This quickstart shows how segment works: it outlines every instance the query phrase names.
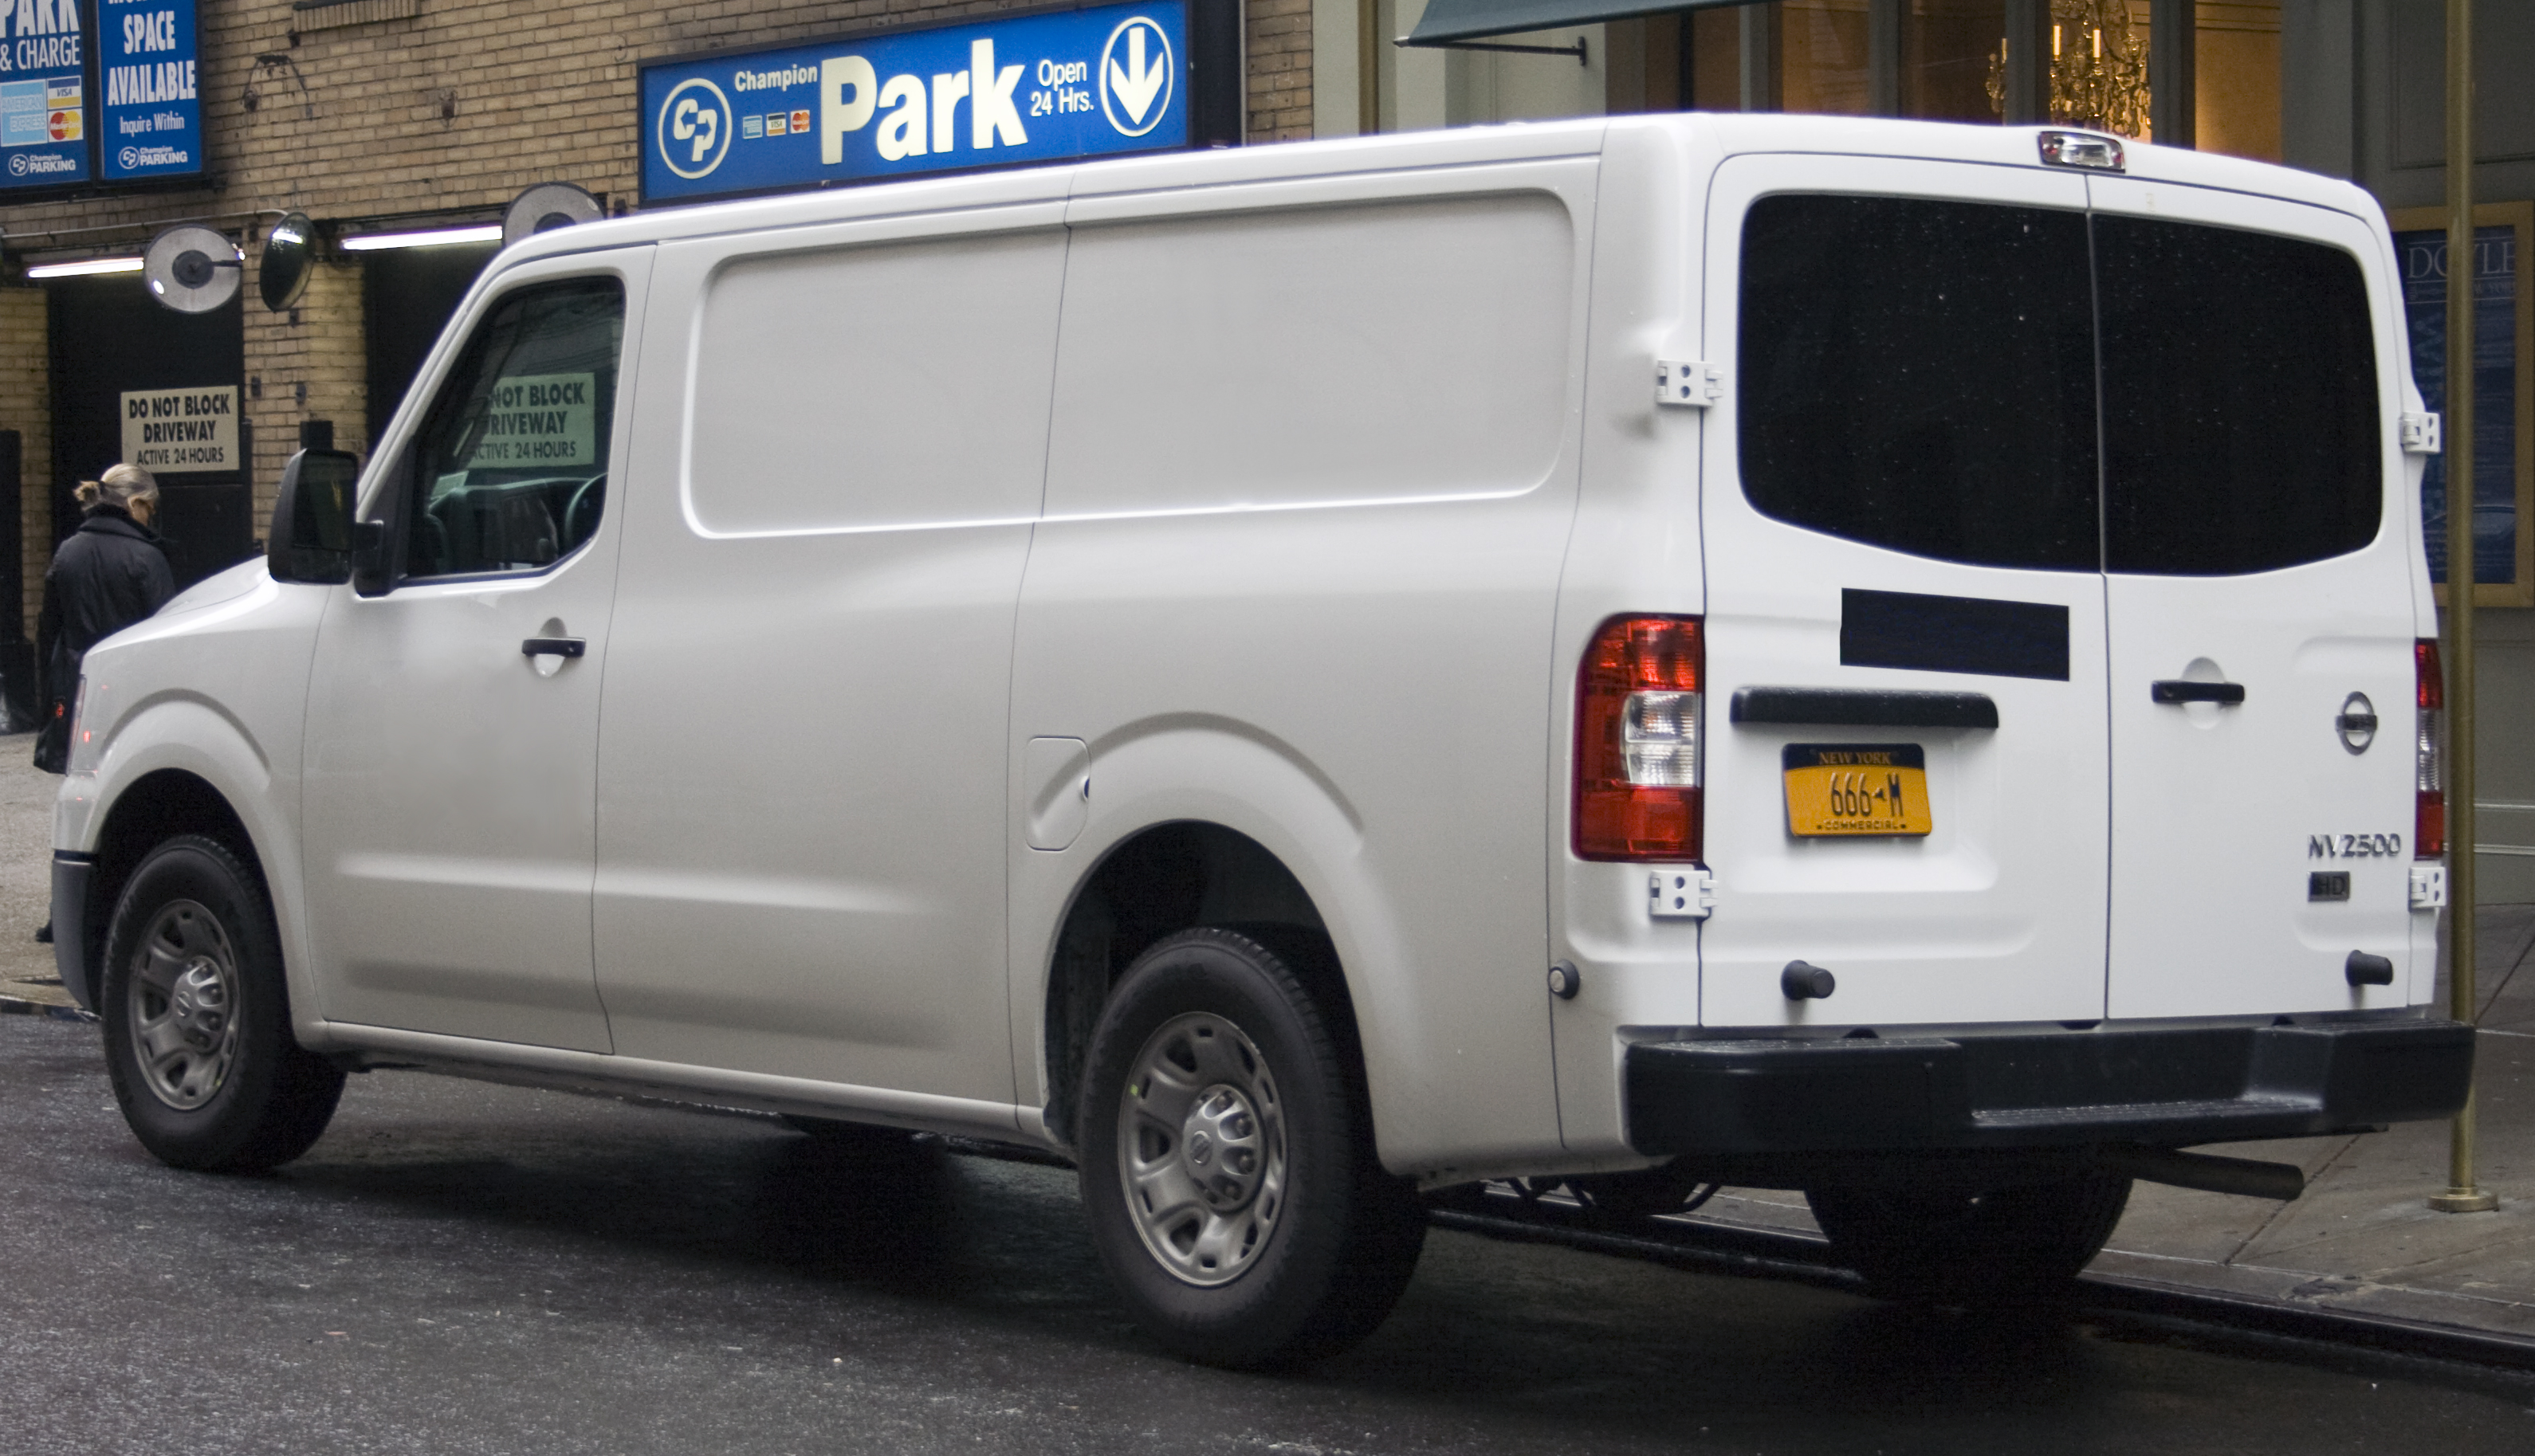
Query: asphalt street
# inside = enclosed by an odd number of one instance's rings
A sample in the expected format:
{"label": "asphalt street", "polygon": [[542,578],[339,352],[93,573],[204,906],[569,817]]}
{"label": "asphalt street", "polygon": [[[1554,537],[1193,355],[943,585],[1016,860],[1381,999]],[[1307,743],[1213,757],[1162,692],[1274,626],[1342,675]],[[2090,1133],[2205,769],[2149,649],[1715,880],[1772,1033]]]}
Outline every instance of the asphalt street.
{"label": "asphalt street", "polygon": [[131,1142],[110,1103],[93,1025],[0,1017],[0,1090],[15,1135],[0,1147],[0,1448],[12,1453],[222,1452],[1388,1452],[2359,1451],[2523,1452],[2535,1438],[2535,1382],[2377,1357],[2138,1336],[2058,1322],[2012,1323],[1891,1306],[1818,1289],[1684,1272],[1576,1251],[1437,1232],[1398,1314],[1359,1351],[1299,1375],[1241,1375],[1188,1366],[1157,1353],[1109,1296],[1066,1171],[918,1148],[878,1156],[840,1152],[770,1121],[384,1072],[353,1078],[334,1127],[307,1158],[270,1177],[215,1178],[165,1170]]}

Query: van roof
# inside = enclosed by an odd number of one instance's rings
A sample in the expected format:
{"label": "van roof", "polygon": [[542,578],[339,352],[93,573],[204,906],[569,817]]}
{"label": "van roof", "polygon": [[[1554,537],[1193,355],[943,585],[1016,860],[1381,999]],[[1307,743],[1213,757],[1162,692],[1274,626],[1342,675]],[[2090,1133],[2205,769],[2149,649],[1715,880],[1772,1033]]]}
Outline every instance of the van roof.
{"label": "van roof", "polygon": [[[1233,149],[1169,152],[1132,157],[965,174],[661,209],[534,235],[504,251],[500,266],[599,248],[924,212],[960,211],[1251,182],[1596,154],[1624,133],[1666,133],[1687,151],[1714,155],[1778,152],[1908,157],[2041,169],[2037,136],[2046,129],[1798,114],[1687,112],[1480,126]],[[2225,155],[2126,141],[2127,176],[2275,197],[2381,220],[2375,199],[2355,185],[2308,172]]]}

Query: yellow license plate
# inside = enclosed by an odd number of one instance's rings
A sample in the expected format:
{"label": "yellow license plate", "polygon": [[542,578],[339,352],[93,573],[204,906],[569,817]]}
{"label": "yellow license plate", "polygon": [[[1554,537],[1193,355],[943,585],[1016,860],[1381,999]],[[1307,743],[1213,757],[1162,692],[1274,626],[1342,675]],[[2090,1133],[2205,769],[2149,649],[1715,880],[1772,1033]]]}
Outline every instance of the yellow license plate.
{"label": "yellow license plate", "polygon": [[1794,836],[1923,836],[1932,832],[1932,809],[1928,799],[1923,749],[1917,745],[1788,745],[1783,752],[1783,773],[1789,828]]}

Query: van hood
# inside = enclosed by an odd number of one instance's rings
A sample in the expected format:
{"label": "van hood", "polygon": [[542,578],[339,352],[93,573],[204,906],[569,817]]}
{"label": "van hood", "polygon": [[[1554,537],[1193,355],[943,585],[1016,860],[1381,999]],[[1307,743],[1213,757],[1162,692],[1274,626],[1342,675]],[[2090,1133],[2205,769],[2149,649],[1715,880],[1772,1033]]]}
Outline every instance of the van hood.
{"label": "van hood", "polygon": [[181,592],[161,606],[156,616],[165,617],[200,609],[234,599],[253,589],[268,576],[269,569],[263,557],[259,555],[207,577]]}

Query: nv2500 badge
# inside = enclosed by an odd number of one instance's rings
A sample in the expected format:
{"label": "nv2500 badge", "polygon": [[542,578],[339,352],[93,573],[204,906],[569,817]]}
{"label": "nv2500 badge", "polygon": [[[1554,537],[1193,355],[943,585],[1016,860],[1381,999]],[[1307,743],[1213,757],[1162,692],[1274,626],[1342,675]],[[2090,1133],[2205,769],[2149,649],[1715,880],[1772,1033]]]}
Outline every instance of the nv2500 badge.
{"label": "nv2500 badge", "polygon": [[2308,853],[2309,859],[2350,859],[2394,858],[2405,854],[2403,836],[2398,833],[2325,833],[2309,835]]}

